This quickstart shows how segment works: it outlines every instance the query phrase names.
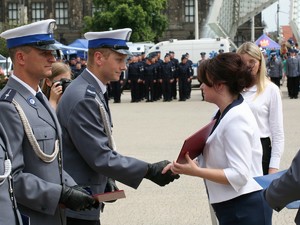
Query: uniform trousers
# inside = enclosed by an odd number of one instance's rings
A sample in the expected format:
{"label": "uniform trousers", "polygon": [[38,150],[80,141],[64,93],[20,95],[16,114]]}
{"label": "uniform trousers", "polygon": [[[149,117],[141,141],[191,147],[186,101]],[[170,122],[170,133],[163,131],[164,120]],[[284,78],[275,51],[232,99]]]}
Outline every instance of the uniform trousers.
{"label": "uniform trousers", "polygon": [[172,91],[171,93],[172,84],[169,79],[165,79],[167,80],[163,80],[162,85],[163,99],[166,101],[172,100]]}
{"label": "uniform trousers", "polygon": [[132,102],[136,102],[140,101],[139,96],[140,96],[139,91],[139,84],[138,84],[137,80],[131,80],[131,100]]}
{"label": "uniform trousers", "polygon": [[171,88],[172,98],[175,99],[177,98],[177,81],[175,78],[172,84],[171,83]]}
{"label": "uniform trousers", "polygon": [[299,86],[299,76],[297,77],[288,77],[287,84],[288,89],[289,97],[294,98],[298,98]]}
{"label": "uniform trousers", "polygon": [[272,82],[275,83],[280,89],[280,82],[281,78],[279,77],[270,77]]}
{"label": "uniform trousers", "polygon": [[271,145],[271,141],[269,137],[265,138],[261,138],[261,142],[263,150],[263,154],[262,163],[263,173],[264,175],[268,174],[270,161],[271,157],[272,146]]}
{"label": "uniform trousers", "polygon": [[257,191],[242,195],[230,200],[218,203],[212,204],[212,206],[215,212],[219,222],[219,225],[272,225],[272,209],[268,205],[263,196],[263,190]]}

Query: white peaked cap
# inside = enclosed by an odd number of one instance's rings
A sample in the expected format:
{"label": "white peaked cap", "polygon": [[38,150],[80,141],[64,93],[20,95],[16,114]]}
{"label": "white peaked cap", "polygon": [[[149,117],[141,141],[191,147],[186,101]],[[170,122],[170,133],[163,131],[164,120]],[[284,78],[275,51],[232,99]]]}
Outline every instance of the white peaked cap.
{"label": "white peaked cap", "polygon": [[58,48],[54,45],[55,41],[54,37],[53,32],[56,27],[56,23],[54,19],[48,19],[29,24],[5,31],[0,34],[0,37],[6,39],[8,48],[12,48],[20,46],[26,46],[26,45],[35,47],[40,49],[49,50],[57,50]]}
{"label": "white peaked cap", "polygon": [[88,32],[84,34],[84,36],[88,41],[88,48],[109,48],[121,54],[130,55],[131,55],[129,48],[126,43],[129,39],[132,31],[132,29],[128,28],[123,28],[125,29],[120,29],[108,31],[100,32]]}

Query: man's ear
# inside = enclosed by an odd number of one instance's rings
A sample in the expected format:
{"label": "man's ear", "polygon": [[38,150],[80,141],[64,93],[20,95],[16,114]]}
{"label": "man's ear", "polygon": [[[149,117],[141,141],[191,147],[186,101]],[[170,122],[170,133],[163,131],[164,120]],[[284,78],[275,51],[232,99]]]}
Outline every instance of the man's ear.
{"label": "man's ear", "polygon": [[97,50],[94,54],[94,58],[95,62],[97,65],[101,65],[103,62],[104,57],[102,53],[98,51]]}
{"label": "man's ear", "polygon": [[24,52],[22,51],[17,51],[15,54],[15,55],[14,59],[15,57],[15,62],[19,64],[24,65],[25,63],[25,59],[26,57]]}

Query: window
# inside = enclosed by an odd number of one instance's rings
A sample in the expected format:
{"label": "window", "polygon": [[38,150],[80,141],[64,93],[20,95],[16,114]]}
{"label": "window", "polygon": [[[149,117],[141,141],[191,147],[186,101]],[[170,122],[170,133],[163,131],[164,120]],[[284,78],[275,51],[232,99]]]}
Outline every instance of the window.
{"label": "window", "polygon": [[64,25],[68,24],[68,3],[66,2],[58,2],[56,3],[55,4],[55,11],[56,23],[59,25]]}
{"label": "window", "polygon": [[195,9],[194,0],[185,0],[185,22],[194,22],[194,13]]}
{"label": "window", "polygon": [[104,7],[100,7],[102,6],[98,7],[100,8],[96,7],[93,3],[92,6],[92,16],[93,16],[95,12],[103,12],[104,11]]}
{"label": "window", "polygon": [[17,25],[19,20],[18,5],[17,3],[9,3],[8,6],[8,11],[9,25]]}
{"label": "window", "polygon": [[32,22],[35,22],[40,21],[44,19],[44,3],[32,3]]}

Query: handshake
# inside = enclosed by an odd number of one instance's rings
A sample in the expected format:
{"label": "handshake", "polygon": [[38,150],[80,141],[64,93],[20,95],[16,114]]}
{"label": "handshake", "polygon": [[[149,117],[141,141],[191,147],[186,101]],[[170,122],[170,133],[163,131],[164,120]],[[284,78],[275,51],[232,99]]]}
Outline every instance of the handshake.
{"label": "handshake", "polygon": [[180,176],[177,174],[172,173],[171,169],[164,173],[162,173],[162,171],[170,162],[166,160],[151,164],[148,164],[148,170],[144,178],[148,179],[157,184],[161,186],[164,186],[174,181],[174,180],[179,178]]}
{"label": "handshake", "polygon": [[[99,208],[99,202],[91,196],[89,192],[83,188],[77,185],[77,186],[70,187],[63,184],[59,203],[72,210],[77,211],[86,210],[86,209],[90,210],[93,208]],[[175,180],[179,178],[179,174],[173,174],[171,169],[164,173],[162,171],[170,162],[166,160],[152,164],[148,164],[148,170],[144,178],[148,179],[160,186],[164,186]],[[116,185],[113,189],[117,189]],[[110,187],[113,184],[109,183]]]}

